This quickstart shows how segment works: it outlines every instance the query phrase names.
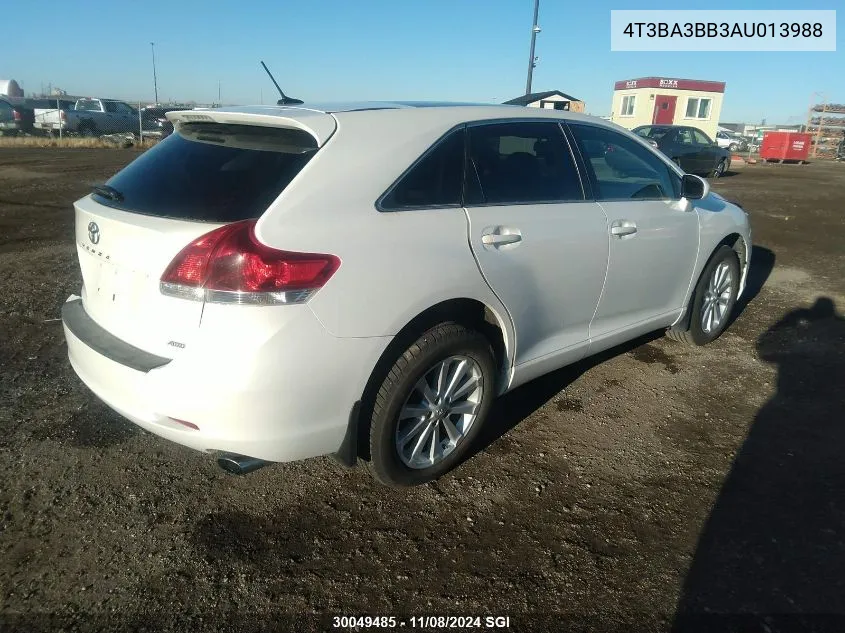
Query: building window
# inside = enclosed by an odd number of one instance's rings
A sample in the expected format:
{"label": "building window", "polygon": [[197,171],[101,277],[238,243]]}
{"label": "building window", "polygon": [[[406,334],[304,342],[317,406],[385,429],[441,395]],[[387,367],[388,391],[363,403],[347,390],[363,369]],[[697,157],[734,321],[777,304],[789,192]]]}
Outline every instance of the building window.
{"label": "building window", "polygon": [[621,109],[620,116],[633,116],[634,112],[635,102],[635,95],[623,96]]}
{"label": "building window", "polygon": [[709,119],[712,99],[708,98],[689,98],[687,102],[686,118],[697,119]]}

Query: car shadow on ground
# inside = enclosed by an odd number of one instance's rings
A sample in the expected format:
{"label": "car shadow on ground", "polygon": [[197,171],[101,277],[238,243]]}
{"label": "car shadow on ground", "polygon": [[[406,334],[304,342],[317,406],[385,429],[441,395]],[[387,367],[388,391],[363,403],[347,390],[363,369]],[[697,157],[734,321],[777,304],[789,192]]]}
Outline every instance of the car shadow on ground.
{"label": "car shadow on ground", "polygon": [[777,392],[757,414],[706,521],[677,606],[673,630],[679,633],[693,631],[845,631],[845,537],[845,387],[845,320],[831,299],[819,298],[812,307],[792,310],[758,338],[757,349],[760,359],[778,366]]}
{"label": "car shadow on ground", "polygon": [[[587,371],[615,357],[632,351],[663,336],[664,330],[658,330],[538,378],[504,395],[495,402],[492,410],[473,446],[464,459],[470,459],[475,455],[485,450],[531,415]],[[741,299],[735,306],[728,328],[762,290],[774,266],[776,256],[770,249],[754,245],[745,291]]]}
{"label": "car shadow on ground", "polygon": [[775,253],[769,249],[758,245],[753,245],[751,256],[751,264],[746,281],[746,286],[732,313],[728,327],[739,317],[753,300],[759,295],[772,272],[776,262]]}
{"label": "car shadow on ground", "polygon": [[584,373],[606,361],[631,351],[663,336],[664,330],[658,330],[563,368],[537,378],[498,398],[494,403],[492,409],[472,447],[464,458],[464,461],[485,450],[552,399]]}

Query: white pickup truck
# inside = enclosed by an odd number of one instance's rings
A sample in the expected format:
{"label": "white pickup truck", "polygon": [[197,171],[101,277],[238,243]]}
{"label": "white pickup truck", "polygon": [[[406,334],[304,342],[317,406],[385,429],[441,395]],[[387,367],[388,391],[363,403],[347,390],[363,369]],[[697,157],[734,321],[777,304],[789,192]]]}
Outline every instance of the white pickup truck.
{"label": "white pickup truck", "polygon": [[138,111],[126,103],[114,100],[85,98],[77,100],[71,109],[36,110],[34,127],[43,131],[55,133],[62,132],[92,137],[122,132],[139,133],[139,124]]}

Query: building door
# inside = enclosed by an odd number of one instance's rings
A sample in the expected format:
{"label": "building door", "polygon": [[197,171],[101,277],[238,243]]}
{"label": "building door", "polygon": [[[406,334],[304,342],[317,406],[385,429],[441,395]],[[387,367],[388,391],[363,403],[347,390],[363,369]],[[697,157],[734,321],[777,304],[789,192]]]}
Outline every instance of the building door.
{"label": "building door", "polygon": [[655,102],[653,118],[653,123],[670,125],[674,122],[674,118],[677,96],[658,95],[655,98]]}

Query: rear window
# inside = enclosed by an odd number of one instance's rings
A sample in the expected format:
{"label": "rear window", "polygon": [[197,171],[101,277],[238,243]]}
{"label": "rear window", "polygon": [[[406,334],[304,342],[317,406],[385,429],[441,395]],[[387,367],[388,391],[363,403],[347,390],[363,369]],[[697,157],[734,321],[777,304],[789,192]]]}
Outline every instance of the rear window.
{"label": "rear window", "polygon": [[293,129],[210,123],[185,123],[177,131],[138,158],[106,183],[114,192],[114,200],[95,193],[94,197],[100,204],[147,215],[210,222],[229,222],[259,217],[307,163],[317,150],[316,140],[308,133]]}
{"label": "rear window", "polygon": [[76,102],[75,109],[79,111],[101,111],[101,105],[99,100],[80,100]]}
{"label": "rear window", "polygon": [[669,133],[672,128],[662,127],[646,127],[637,129],[635,133],[639,136],[657,141],[661,139]]}

